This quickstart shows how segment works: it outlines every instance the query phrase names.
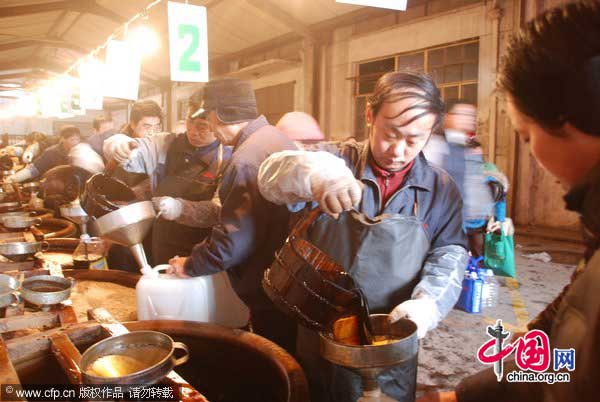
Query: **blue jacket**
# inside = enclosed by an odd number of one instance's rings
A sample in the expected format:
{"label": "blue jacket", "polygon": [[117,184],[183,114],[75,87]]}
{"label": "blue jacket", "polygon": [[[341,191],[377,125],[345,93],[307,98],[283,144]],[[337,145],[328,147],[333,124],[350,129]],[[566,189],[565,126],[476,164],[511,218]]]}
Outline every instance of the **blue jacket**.
{"label": "blue jacket", "polygon": [[219,190],[219,197],[222,203],[220,223],[214,227],[210,236],[206,241],[195,246],[185,265],[186,272],[192,276],[208,275],[227,270],[233,286],[240,297],[252,310],[274,308],[262,290],[261,281],[264,271],[273,261],[275,252],[283,245],[288,233],[289,212],[285,206],[278,206],[265,200],[258,190],[257,176],[260,165],[270,155],[277,152],[296,149],[294,143],[278,130],[269,124],[264,116],[260,116],[243,129],[233,151],[231,159],[224,171]]}
{"label": "blue jacket", "polygon": [[47,171],[56,166],[68,164],[69,160],[68,153],[62,145],[63,144],[56,144],[47,148],[32,162],[35,167],[40,175],[45,173]]}

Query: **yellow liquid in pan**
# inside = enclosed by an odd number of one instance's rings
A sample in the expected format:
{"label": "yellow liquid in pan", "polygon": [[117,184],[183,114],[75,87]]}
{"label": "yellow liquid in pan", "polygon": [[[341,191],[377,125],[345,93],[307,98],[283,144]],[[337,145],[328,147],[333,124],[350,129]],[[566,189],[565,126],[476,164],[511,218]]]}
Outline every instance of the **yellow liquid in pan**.
{"label": "yellow liquid in pan", "polygon": [[124,355],[108,355],[102,357],[97,360],[88,368],[87,372],[92,375],[99,377],[120,377],[134,373],[144,369],[148,366],[140,361],[132,357]]}
{"label": "yellow liquid in pan", "polygon": [[120,377],[132,374],[141,371],[154,365],[161,361],[167,354],[166,350],[153,347],[139,347],[124,351],[124,354],[120,354],[106,355],[99,358],[87,367],[86,372],[91,375],[107,378]]}

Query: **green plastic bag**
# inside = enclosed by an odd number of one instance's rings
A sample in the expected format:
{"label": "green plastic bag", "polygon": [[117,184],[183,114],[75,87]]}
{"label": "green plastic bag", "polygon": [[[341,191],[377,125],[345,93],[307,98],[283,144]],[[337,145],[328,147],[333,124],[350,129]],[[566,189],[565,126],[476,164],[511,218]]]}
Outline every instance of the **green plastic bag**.
{"label": "green plastic bag", "polygon": [[513,236],[509,236],[502,234],[486,233],[485,239],[484,256],[484,265],[493,270],[495,275],[505,276],[515,278],[516,274],[514,256],[514,243]]}

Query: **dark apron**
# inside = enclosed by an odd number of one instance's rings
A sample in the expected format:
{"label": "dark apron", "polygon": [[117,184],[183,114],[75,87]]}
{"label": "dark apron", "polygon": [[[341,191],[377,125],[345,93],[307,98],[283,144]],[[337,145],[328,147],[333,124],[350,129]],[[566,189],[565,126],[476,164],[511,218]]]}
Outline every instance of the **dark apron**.
{"label": "dark apron", "polygon": [[[367,298],[372,313],[389,313],[394,307],[402,302],[410,299],[413,289],[420,279],[420,273],[430,247],[430,243],[421,222],[417,217],[417,203],[415,190],[414,215],[386,214],[371,219],[357,212],[342,213],[337,221],[327,215],[322,215],[313,225],[309,233],[309,240],[315,245],[343,266],[352,276]],[[320,357],[318,333],[303,327],[299,327],[297,353],[311,384],[313,402],[325,401],[346,402],[354,402],[362,396],[361,378],[350,370],[331,364]],[[414,401],[416,386],[417,356],[412,360],[384,371],[378,378],[379,385],[384,393],[402,402]]]}
{"label": "dark apron", "polygon": [[[210,234],[211,228],[200,228],[184,225],[174,221],[170,221],[159,217],[154,223],[152,236],[153,262],[157,264],[166,264],[168,260],[177,255],[182,256],[189,256],[194,246],[202,241]],[[193,201],[208,201],[212,199],[217,189],[218,179],[204,177],[203,173],[209,169],[204,165],[195,165],[177,174],[169,175],[162,180],[155,191],[156,196],[168,196]],[[219,172],[222,162],[222,145],[218,150],[216,171]]]}

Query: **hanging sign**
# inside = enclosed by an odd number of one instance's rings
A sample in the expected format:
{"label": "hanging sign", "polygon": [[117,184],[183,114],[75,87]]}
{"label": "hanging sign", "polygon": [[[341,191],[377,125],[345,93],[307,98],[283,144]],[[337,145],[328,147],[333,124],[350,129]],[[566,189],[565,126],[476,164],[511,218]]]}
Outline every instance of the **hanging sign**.
{"label": "hanging sign", "polygon": [[357,5],[374,7],[379,8],[383,8],[395,10],[406,11],[407,5],[407,0],[336,0],[336,2],[341,3]]}
{"label": "hanging sign", "polygon": [[171,81],[196,82],[208,82],[209,77],[208,70],[207,11],[205,7],[173,2],[168,2],[168,19],[170,54],[170,65]]}
{"label": "hanging sign", "polygon": [[79,67],[80,85],[80,104],[82,109],[103,110],[103,87],[104,65],[96,59],[87,59],[81,63]]}
{"label": "hanging sign", "polygon": [[59,93],[58,93],[52,84],[44,87],[39,90],[40,108],[40,112],[42,116],[47,118],[60,116],[61,110],[61,105]]}
{"label": "hanging sign", "polygon": [[104,77],[103,96],[131,100],[138,100],[138,95],[141,67],[141,59],[139,53],[132,51],[128,43],[123,41],[111,40],[108,44],[106,50],[106,55]]}

